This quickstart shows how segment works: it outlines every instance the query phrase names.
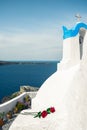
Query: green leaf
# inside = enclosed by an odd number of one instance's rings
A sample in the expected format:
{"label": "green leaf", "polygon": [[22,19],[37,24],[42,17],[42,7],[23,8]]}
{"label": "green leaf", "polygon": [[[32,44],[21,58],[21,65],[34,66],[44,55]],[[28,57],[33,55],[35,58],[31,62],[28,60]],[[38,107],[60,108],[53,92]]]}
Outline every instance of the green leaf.
{"label": "green leaf", "polygon": [[50,112],[50,108],[49,108],[46,110],[48,114],[52,113]]}
{"label": "green leaf", "polygon": [[40,119],[41,115],[41,112],[38,112],[34,117],[34,118],[39,117]]}
{"label": "green leaf", "polygon": [[41,115],[41,112],[38,112],[38,116],[40,119]]}

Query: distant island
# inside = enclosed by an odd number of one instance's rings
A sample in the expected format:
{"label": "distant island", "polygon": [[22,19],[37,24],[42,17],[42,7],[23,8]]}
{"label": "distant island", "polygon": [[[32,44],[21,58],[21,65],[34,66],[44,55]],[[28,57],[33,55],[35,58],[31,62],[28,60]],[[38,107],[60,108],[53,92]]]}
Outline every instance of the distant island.
{"label": "distant island", "polygon": [[0,61],[0,65],[4,65],[11,64],[20,64],[20,62],[16,62],[12,61],[13,62],[9,61]]}
{"label": "distant island", "polygon": [[59,62],[57,61],[0,61],[0,65],[4,65],[17,64],[33,64],[38,63],[36,64],[41,64],[45,63],[46,64],[54,62]]}

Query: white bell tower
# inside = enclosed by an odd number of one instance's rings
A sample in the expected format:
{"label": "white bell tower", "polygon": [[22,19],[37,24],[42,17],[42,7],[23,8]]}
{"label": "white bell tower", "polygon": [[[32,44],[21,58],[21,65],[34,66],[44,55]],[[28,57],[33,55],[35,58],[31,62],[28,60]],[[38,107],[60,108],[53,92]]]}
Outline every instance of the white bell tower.
{"label": "white bell tower", "polygon": [[83,48],[84,44],[84,40],[87,29],[87,25],[81,22],[79,22],[81,18],[81,16],[79,15],[74,16],[76,17],[78,22],[76,23],[75,27],[74,27],[70,29],[67,29],[64,25],[63,28],[63,57],[60,63],[59,65],[58,63],[58,70],[62,69],[66,69],[70,67],[78,64],[82,60],[84,51],[84,46]]}

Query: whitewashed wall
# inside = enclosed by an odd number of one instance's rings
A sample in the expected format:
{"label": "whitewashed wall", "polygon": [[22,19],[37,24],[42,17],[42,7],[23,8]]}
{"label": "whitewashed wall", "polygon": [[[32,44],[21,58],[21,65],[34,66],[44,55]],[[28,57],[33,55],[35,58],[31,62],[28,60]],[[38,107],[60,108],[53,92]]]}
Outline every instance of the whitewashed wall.
{"label": "whitewashed wall", "polygon": [[68,38],[63,40],[63,58],[59,65],[58,64],[58,69],[64,69],[65,67],[65,69],[77,64],[80,62],[80,52],[79,39],[79,35],[78,35],[75,37]]}

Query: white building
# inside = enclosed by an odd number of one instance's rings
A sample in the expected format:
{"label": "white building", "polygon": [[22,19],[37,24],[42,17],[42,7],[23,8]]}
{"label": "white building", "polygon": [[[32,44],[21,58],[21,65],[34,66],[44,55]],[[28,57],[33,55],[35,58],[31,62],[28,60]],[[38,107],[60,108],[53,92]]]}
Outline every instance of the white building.
{"label": "white building", "polygon": [[83,43],[86,44],[87,40],[87,38],[85,37],[87,29],[87,28],[86,24],[82,23],[78,22],[80,23],[77,23],[75,27],[69,30],[65,27],[63,26],[64,35],[63,38],[64,39],[63,42],[63,58],[61,62],[61,65],[60,64],[59,67],[61,66],[62,69],[63,68],[70,67],[79,63],[83,58],[84,52],[85,54],[84,50],[83,45],[84,47]]}
{"label": "white building", "polygon": [[53,74],[52,76],[47,79],[41,87],[36,96],[33,100],[32,105],[32,110],[27,110],[27,112],[31,112],[29,113],[41,111],[48,108],[52,106],[55,107],[56,111],[54,114],[50,114],[44,119],[33,118],[33,116],[29,115],[22,115],[20,114],[13,123],[11,127],[10,126],[10,130],[37,130],[87,130],[87,25],[79,22],[75,26],[75,27],[69,30],[65,28],[67,27],[63,27],[64,34],[63,39],[63,58],[59,65],[58,71]]}

